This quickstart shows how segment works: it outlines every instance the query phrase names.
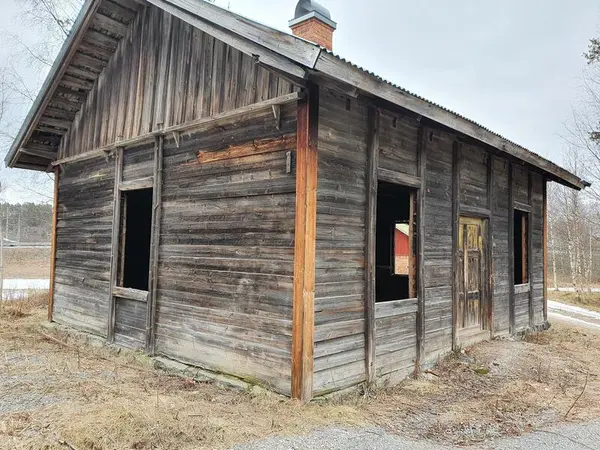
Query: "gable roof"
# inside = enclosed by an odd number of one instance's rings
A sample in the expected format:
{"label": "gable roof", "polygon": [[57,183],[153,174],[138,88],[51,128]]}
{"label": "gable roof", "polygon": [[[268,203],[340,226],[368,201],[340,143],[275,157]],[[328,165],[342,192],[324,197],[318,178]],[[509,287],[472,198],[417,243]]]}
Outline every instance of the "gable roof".
{"label": "gable roof", "polygon": [[[352,87],[356,92],[384,100],[454,130],[494,148],[500,153],[523,161],[541,170],[552,180],[576,189],[582,189],[590,184],[573,173],[476,123],[456,113],[416,95],[357,66],[319,46],[300,38],[264,25],[201,0],[147,0],[148,3],[161,9],[247,54],[254,56],[258,62],[298,80],[306,79],[317,74]],[[48,164],[57,158],[58,145],[93,84],[108,62],[143,0],[86,0],[84,5],[47,78],[5,160],[8,167],[20,167],[45,171]]]}

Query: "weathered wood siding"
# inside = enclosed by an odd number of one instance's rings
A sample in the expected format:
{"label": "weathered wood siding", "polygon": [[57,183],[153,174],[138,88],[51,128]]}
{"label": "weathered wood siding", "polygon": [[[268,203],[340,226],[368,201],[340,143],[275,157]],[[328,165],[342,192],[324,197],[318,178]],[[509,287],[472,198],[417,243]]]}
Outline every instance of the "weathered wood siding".
{"label": "weathered wood siding", "polygon": [[494,156],[492,166],[493,175],[492,196],[492,224],[493,234],[492,238],[493,276],[493,300],[494,334],[505,333],[509,332],[510,322],[510,305],[509,298],[511,289],[509,273],[509,255],[512,255],[512,249],[509,249],[509,221],[508,217],[509,209],[508,162],[501,158]]}
{"label": "weathered wood siding", "polygon": [[515,306],[515,332],[526,330],[529,326],[529,284],[515,286],[515,292],[514,296]]}
{"label": "weathered wood siding", "polygon": [[115,343],[128,348],[141,349],[145,348],[146,336],[147,302],[142,302],[134,300],[121,298],[116,298],[115,323]]}
{"label": "weathered wood siding", "polygon": [[530,246],[532,254],[532,277],[531,284],[532,288],[533,312],[533,325],[541,325],[544,321],[544,257],[543,253],[544,243],[543,191],[545,181],[541,175],[531,172],[532,182],[532,196],[531,201],[532,211],[531,215],[532,237],[532,241]]}
{"label": "weathered wood siding", "polygon": [[452,350],[452,284],[453,280],[452,229],[452,174],[454,137],[445,132],[425,127],[426,177],[425,208],[423,217],[425,233],[424,251],[425,321],[424,325],[425,331],[424,341],[425,357],[422,363],[435,362],[438,356]]}
{"label": "weathered wood siding", "polygon": [[366,167],[367,109],[361,102],[322,88],[320,94],[317,214],[315,309],[314,390],[315,395],[359,383],[365,379],[365,317],[364,307],[365,285],[365,262]]}
{"label": "weathered wood siding", "polygon": [[[210,369],[265,383],[280,393],[290,394],[292,297],[294,246],[295,173],[286,173],[286,152],[296,150],[296,105],[283,108],[281,130],[276,129],[272,111],[257,113],[251,120],[200,134],[182,137],[179,149],[173,140],[165,141],[162,201],[162,214],[158,281],[156,351],[160,354]],[[269,152],[231,159],[231,146],[252,145],[253,141],[271,138],[279,140],[288,135],[288,145]],[[213,161],[202,162],[197,158],[200,150],[204,157],[218,155]]]}
{"label": "weathered wood siding", "polygon": [[393,379],[402,379],[414,372],[417,353],[416,324],[417,312],[417,299],[410,299],[377,304],[375,310],[376,330],[375,337],[376,357],[375,364],[377,378],[393,374]]}
{"label": "weathered wood siding", "polygon": [[529,205],[529,183],[528,170],[524,167],[517,164],[513,164],[513,200],[522,204]]}
{"label": "weathered wood siding", "polygon": [[[459,201],[460,207],[487,208],[488,204],[488,162],[489,154],[485,151],[472,145],[463,144],[460,148],[459,162],[460,160],[459,183],[460,188],[459,195]],[[466,213],[467,217],[470,214]]]}
{"label": "weathered wood siding", "polygon": [[106,336],[108,319],[108,302],[114,182],[114,161],[99,158],[65,166],[60,176],[59,187],[56,270],[53,319],[57,322],[99,335]]}
{"label": "weathered wood siding", "polygon": [[384,110],[382,110],[380,117],[379,140],[380,147],[379,162],[378,167],[384,169],[390,170],[416,176],[417,174],[418,133],[419,125],[416,120],[406,117]]}
{"label": "weathered wood siding", "polygon": [[149,177],[153,176],[154,158],[154,142],[149,142],[137,147],[129,148],[123,152],[123,160],[122,181],[127,182]]}
{"label": "weathered wood siding", "polygon": [[155,7],[149,6],[140,9],[114,54],[88,94],[71,127],[64,137],[61,146],[61,157],[71,156],[166,127],[213,115],[292,92],[294,88],[291,83],[256,65],[252,58]]}

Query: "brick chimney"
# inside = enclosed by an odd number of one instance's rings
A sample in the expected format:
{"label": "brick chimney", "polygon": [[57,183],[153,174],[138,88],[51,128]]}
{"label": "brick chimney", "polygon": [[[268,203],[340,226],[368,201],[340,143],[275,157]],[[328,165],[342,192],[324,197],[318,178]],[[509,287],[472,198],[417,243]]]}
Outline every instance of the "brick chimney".
{"label": "brick chimney", "polygon": [[328,10],[313,0],[300,0],[297,5],[294,19],[288,23],[291,28],[294,35],[315,43],[330,50],[333,48],[333,34],[337,27],[336,22],[332,21]]}

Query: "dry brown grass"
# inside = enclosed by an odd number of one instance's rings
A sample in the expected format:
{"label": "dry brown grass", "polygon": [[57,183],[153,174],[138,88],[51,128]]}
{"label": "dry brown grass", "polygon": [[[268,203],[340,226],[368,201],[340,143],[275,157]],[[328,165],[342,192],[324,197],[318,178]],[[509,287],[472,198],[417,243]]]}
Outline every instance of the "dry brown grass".
{"label": "dry brown grass", "polygon": [[[342,399],[303,406],[279,396],[258,390],[242,392],[171,376],[153,369],[150,360],[138,353],[88,345],[76,334],[57,329],[49,331],[40,327],[45,314],[45,305],[39,297],[21,306],[4,305],[0,317],[0,448],[66,449],[65,442],[80,450],[137,449],[221,449],[274,434],[292,435],[334,424],[350,426],[379,426],[390,431],[416,438],[470,444],[498,436],[518,434],[533,428],[564,421],[579,421],[600,417],[600,350],[597,345],[598,334],[560,324],[547,332],[530,335],[523,341],[499,341],[484,343],[443,360],[428,379],[408,380],[397,387],[388,389],[369,389],[365,395],[349,395]],[[586,376],[588,380],[585,392],[581,395]]]}
{"label": "dry brown grass", "polygon": [[4,278],[44,279],[49,277],[50,271],[50,248],[5,248],[3,256],[4,262]]}
{"label": "dry brown grass", "polygon": [[590,292],[584,291],[581,298],[578,298],[577,294],[573,292],[568,292],[548,290],[549,299],[562,303],[570,304],[598,311],[600,311],[600,292]]}

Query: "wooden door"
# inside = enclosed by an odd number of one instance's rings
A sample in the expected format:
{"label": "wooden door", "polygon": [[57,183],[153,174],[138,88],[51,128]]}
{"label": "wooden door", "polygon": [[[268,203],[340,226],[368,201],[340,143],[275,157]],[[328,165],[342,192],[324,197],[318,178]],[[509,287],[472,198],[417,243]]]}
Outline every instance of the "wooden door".
{"label": "wooden door", "polygon": [[459,223],[459,236],[457,274],[458,287],[457,292],[457,327],[464,330],[468,329],[476,333],[485,328],[486,291],[484,281],[486,277],[486,260],[484,252],[486,232],[486,220],[480,219],[461,217]]}

